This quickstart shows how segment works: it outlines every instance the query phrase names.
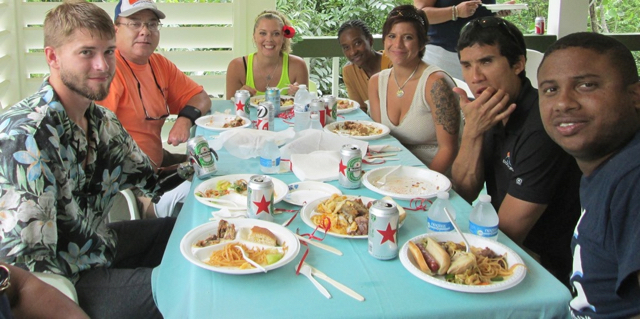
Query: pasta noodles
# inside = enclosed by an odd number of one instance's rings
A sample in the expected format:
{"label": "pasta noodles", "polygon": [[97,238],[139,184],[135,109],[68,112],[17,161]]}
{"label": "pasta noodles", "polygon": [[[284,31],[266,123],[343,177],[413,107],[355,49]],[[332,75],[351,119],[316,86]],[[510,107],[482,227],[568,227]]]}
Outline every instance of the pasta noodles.
{"label": "pasta noodles", "polygon": [[281,254],[287,251],[287,246],[282,247],[282,252],[277,249],[268,249],[255,247],[250,248],[243,244],[235,242],[225,244],[224,249],[217,250],[212,253],[208,261],[205,261],[206,264],[219,267],[228,267],[242,269],[250,269],[255,268],[243,258],[242,254],[236,246],[240,245],[244,250],[248,257],[259,264],[264,266],[268,265],[267,259],[267,255],[272,254]]}
{"label": "pasta noodles", "polygon": [[[522,264],[516,264],[509,267],[506,259],[506,255],[499,255],[488,248],[478,248],[472,246],[470,251],[475,261],[474,265],[460,274],[450,275],[445,276],[448,282],[469,285],[486,285],[494,282],[503,280],[504,278],[512,275],[515,268],[519,266],[526,267]],[[445,249],[452,259],[456,258],[460,254],[466,254],[464,245],[455,243],[450,241],[445,242],[440,242],[441,246]]]}

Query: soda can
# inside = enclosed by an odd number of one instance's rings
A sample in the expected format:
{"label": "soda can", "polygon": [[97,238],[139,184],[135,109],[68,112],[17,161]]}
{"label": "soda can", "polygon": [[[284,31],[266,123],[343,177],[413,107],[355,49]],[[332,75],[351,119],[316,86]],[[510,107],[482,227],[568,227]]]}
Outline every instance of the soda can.
{"label": "soda can", "polygon": [[250,94],[248,90],[237,90],[234,96],[235,103],[236,109],[236,115],[242,117],[249,118],[250,114],[250,108],[249,110],[250,100]]}
{"label": "soda can", "polygon": [[263,175],[252,175],[250,178],[247,188],[247,209],[249,218],[258,219],[269,221],[273,221],[274,205],[274,185],[272,180],[269,176]]}
{"label": "soda can", "polygon": [[326,123],[326,111],[324,102],[320,99],[312,99],[312,100],[309,105],[309,107],[311,115],[316,114],[318,114],[321,126],[324,127]]}
{"label": "soda can", "polygon": [[276,116],[280,113],[281,107],[280,90],[276,87],[267,87],[265,93],[266,97],[265,100],[272,103],[272,104],[274,108],[274,116]]}
{"label": "soda can", "polygon": [[265,130],[274,131],[274,110],[273,106],[270,102],[266,101],[261,103],[260,103],[258,108],[257,115],[257,130]]}
{"label": "soda can", "polygon": [[339,166],[339,183],[342,187],[350,189],[360,188],[361,184],[362,174],[362,154],[360,149],[357,145],[347,144],[343,145],[340,153],[341,159]]}
{"label": "soda can", "polygon": [[323,101],[324,102],[326,111],[326,115],[330,117],[335,121],[337,118],[337,100],[335,96],[329,95],[325,95],[321,97]]}
{"label": "soda can", "polygon": [[211,177],[217,170],[216,164],[218,157],[215,151],[211,150],[207,141],[203,136],[196,136],[188,140],[187,144],[187,148],[191,164],[193,165],[196,176],[200,179],[205,179]]}
{"label": "soda can", "polygon": [[375,258],[384,260],[395,259],[398,255],[398,250],[397,231],[399,224],[399,212],[397,206],[394,202],[383,200],[376,200],[369,209],[368,238],[368,252]]}
{"label": "soda can", "polygon": [[536,17],[535,20],[535,33],[539,35],[543,35],[545,32],[545,18],[543,17]]}

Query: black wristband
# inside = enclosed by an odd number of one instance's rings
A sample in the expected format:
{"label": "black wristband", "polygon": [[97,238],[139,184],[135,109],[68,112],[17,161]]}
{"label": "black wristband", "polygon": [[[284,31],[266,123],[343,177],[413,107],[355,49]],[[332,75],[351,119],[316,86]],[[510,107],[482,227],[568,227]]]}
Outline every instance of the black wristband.
{"label": "black wristband", "polygon": [[201,116],[201,112],[198,108],[188,105],[187,105],[179,112],[178,117],[185,117],[191,120],[193,126],[195,123],[196,119],[197,119]]}

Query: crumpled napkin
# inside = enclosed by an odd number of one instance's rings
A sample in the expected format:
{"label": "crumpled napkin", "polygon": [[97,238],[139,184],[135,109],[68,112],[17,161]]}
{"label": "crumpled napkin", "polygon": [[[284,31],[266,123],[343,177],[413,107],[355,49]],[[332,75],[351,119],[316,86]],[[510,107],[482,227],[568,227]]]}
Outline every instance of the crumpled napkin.
{"label": "crumpled napkin", "polygon": [[369,143],[365,141],[351,138],[319,130],[308,129],[298,132],[297,138],[281,148],[281,158],[286,159],[292,159],[292,154],[308,154],[319,150],[322,151],[331,150],[339,152],[344,144],[354,144],[360,147],[364,156]]}
{"label": "crumpled napkin", "polygon": [[313,181],[330,181],[338,179],[338,174],[340,159],[340,155],[339,151],[331,150],[326,150],[322,151],[317,151],[307,154],[292,154],[291,157],[292,171],[300,181],[312,180]]}
{"label": "crumpled napkin", "polygon": [[384,152],[394,152],[403,150],[401,148],[385,144],[386,145],[369,145],[369,151],[371,152],[375,152],[379,153]]}
{"label": "crumpled napkin", "polygon": [[237,129],[228,130],[221,133],[215,138],[209,141],[209,146],[215,150],[219,150],[223,147],[232,155],[242,159],[246,159],[259,156],[262,148],[267,141],[272,141],[279,145],[283,144],[291,140],[295,137],[295,131],[291,128],[278,132],[262,130],[258,130],[249,128],[235,128]]}

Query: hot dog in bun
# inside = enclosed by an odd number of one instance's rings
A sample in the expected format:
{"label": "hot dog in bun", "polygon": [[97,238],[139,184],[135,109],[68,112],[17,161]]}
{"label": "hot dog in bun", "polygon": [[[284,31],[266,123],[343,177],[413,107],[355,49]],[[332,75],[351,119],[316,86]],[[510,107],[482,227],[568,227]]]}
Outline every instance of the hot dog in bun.
{"label": "hot dog in bun", "polygon": [[408,248],[417,263],[419,268],[424,272],[430,275],[442,275],[446,274],[451,262],[449,254],[434,240],[428,236],[426,240],[422,240],[417,242],[413,242],[409,241]]}

